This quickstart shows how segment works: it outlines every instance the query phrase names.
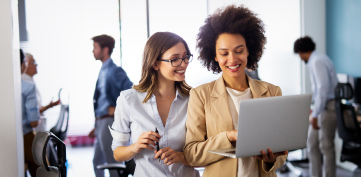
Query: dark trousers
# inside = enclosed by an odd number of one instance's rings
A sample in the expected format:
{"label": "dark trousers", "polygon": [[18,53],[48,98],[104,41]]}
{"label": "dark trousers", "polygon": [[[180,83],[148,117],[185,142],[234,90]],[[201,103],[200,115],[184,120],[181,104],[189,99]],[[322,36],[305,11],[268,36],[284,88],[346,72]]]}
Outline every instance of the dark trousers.
{"label": "dark trousers", "polygon": [[28,133],[23,136],[24,138],[24,151],[25,163],[27,164],[29,172],[32,177],[36,177],[36,171],[39,166],[37,165],[36,164],[33,158],[32,151],[32,144],[35,137],[35,136],[34,132],[29,132],[31,133]]}

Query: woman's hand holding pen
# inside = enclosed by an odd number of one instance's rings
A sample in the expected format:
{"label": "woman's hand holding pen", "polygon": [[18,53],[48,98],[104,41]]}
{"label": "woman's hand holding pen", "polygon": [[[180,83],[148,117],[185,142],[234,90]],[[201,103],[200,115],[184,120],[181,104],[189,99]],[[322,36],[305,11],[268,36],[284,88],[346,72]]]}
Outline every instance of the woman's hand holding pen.
{"label": "woman's hand holding pen", "polygon": [[154,142],[158,142],[161,137],[159,134],[153,131],[149,131],[147,132],[143,132],[139,137],[136,143],[135,143],[129,146],[131,146],[131,151],[134,153],[138,153],[144,149],[154,149],[151,145],[155,145],[156,143]]}
{"label": "woman's hand holding pen", "polygon": [[155,150],[155,156],[154,158],[156,159],[160,157],[160,158],[165,164],[170,165],[174,163],[182,163],[182,164],[190,166],[186,160],[184,155],[183,152],[179,152],[175,151],[171,148],[169,147],[165,147],[167,148],[163,148],[158,151]]}

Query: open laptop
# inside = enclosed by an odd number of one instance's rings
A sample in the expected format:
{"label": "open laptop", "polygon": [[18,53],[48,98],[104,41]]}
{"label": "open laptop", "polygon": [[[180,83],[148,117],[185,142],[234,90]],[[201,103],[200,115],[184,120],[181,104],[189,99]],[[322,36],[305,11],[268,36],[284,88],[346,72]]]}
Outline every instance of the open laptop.
{"label": "open laptop", "polygon": [[219,149],[208,151],[210,152],[234,158],[248,157],[257,155],[261,155],[260,151],[263,150],[267,153],[267,148],[271,148],[274,153],[289,150],[293,150],[307,147],[306,146],[307,136],[309,121],[311,98],[311,94],[303,94],[297,95],[272,97],[243,100],[240,102],[239,109],[238,135],[237,137],[236,148],[226,149]]}

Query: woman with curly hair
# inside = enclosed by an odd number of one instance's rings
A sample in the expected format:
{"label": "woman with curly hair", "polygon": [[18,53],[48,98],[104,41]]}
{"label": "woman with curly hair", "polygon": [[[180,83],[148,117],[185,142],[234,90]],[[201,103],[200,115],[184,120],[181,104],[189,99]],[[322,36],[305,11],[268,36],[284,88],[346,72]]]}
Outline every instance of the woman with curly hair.
{"label": "woman with curly hair", "polygon": [[241,176],[243,177],[248,176],[252,177],[257,176],[276,176],[275,170],[284,164],[288,151],[273,153],[271,149],[266,151],[261,151],[261,155],[253,157],[241,158],[230,158],[216,154],[208,153],[209,150],[232,148],[237,140],[238,110],[238,106],[241,100],[266,97],[277,96],[281,95],[281,89],[277,86],[264,82],[252,79],[245,74],[245,68],[255,70],[262,54],[266,40],[264,33],[263,23],[255,14],[245,7],[228,6],[224,9],[219,10],[205,20],[205,24],[200,29],[197,39],[197,47],[200,52],[199,58],[204,66],[209,70],[218,73],[222,72],[222,76],[218,79],[214,81],[200,86],[191,90],[189,99],[186,126],[187,126],[186,143],[184,150],[185,157],[191,166],[205,166],[205,170],[203,176],[207,177],[212,176],[225,176],[229,177]]}

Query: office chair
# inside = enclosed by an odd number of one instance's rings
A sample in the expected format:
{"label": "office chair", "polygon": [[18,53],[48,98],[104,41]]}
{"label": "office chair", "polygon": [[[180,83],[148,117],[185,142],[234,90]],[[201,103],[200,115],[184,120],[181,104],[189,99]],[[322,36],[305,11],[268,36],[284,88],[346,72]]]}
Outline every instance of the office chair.
{"label": "office chair", "polygon": [[[33,156],[35,163],[39,166],[37,169],[36,173],[36,177],[66,177],[66,168],[65,164],[66,160],[66,148],[64,143],[58,138],[53,134],[51,132],[41,131],[36,134],[34,140],[33,139],[32,150]],[[47,162],[47,147],[48,143],[54,143],[57,153],[57,165],[55,166],[49,166]]]}
{"label": "office chair", "polygon": [[[61,105],[61,108],[59,117],[57,122],[55,126],[50,129],[50,133],[51,132],[55,135],[60,139],[63,141],[65,140],[67,133],[68,128],[69,114],[69,106],[67,105]],[[62,130],[63,129],[65,130]]]}
{"label": "office chair", "polygon": [[[66,137],[68,128],[69,114],[69,105],[62,102],[61,103],[61,108],[59,117],[57,122],[55,126],[50,129],[50,133],[51,132],[61,140],[64,141]],[[59,100],[61,97],[62,89],[60,89],[58,94]]]}
{"label": "office chair", "polygon": [[[61,106],[59,117],[57,122],[50,130],[51,134],[52,133],[61,140],[64,141],[65,141],[67,135],[69,116],[69,105],[65,104],[64,103],[62,99]],[[57,153],[55,149],[55,145],[51,142],[49,142],[47,147],[48,151],[47,150],[49,165],[53,166],[57,165]],[[61,97],[62,89],[60,89],[58,94],[59,100]]]}
{"label": "office chair", "polygon": [[124,163],[115,163],[99,165],[96,167],[99,169],[117,170],[118,174],[119,177],[128,177],[129,174],[134,175],[135,167],[136,165],[134,159],[130,159],[132,160],[127,161],[123,164]]}
{"label": "office chair", "polygon": [[343,142],[341,154],[341,161],[349,161],[357,165],[358,167],[355,172],[359,173],[361,169],[361,122],[357,122],[357,116],[354,107],[350,104],[344,104],[341,100],[349,100],[353,98],[354,94],[352,87],[349,83],[339,83],[335,89],[335,98],[336,100],[335,107],[337,115],[337,123],[338,133]]}

